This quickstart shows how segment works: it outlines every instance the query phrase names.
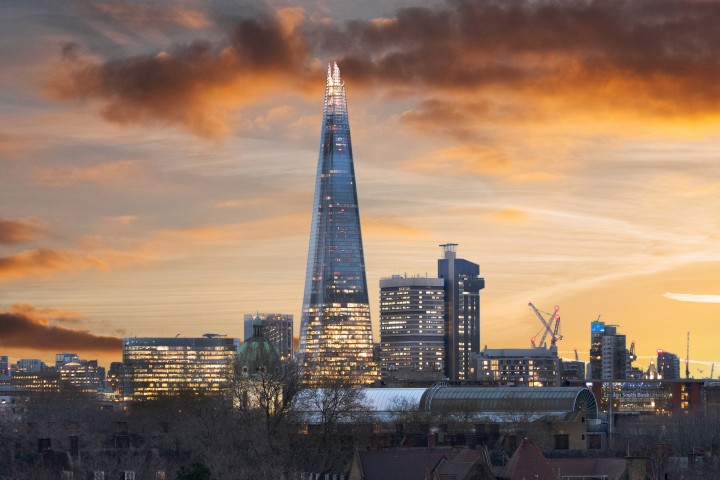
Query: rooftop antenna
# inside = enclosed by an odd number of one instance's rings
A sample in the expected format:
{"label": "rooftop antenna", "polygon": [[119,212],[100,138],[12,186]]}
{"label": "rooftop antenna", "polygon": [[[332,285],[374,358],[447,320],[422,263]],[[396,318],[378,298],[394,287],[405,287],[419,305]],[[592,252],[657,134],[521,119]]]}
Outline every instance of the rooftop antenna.
{"label": "rooftop antenna", "polygon": [[687,335],[686,360],[685,359],[686,366],[686,379],[690,379],[689,361],[689,357],[690,337],[690,333],[688,330]]}

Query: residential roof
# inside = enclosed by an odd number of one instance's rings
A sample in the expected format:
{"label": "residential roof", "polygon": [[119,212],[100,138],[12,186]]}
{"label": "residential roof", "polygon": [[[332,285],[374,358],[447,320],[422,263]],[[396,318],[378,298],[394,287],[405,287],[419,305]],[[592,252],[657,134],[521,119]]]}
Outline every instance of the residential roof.
{"label": "residential roof", "polygon": [[539,480],[557,480],[557,476],[548,463],[539,447],[531,440],[531,439],[525,438],[517,448],[508,462],[500,478],[511,480],[524,480],[528,479]]}
{"label": "residential roof", "polygon": [[546,460],[554,471],[558,471],[564,476],[576,476],[603,475],[609,478],[622,478],[626,470],[626,461],[622,458],[554,458]]}
{"label": "residential roof", "polygon": [[366,451],[358,453],[363,480],[394,480],[398,479],[411,480],[423,480],[426,474],[432,471],[442,459],[446,459],[451,452],[424,450],[414,450],[410,451],[395,450],[391,451]]}

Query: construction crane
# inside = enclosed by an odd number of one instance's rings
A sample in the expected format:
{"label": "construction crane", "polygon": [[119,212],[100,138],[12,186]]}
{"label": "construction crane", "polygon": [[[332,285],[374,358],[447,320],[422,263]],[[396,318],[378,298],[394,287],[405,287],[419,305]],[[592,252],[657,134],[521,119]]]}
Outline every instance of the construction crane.
{"label": "construction crane", "polygon": [[630,351],[629,356],[629,361],[631,362],[635,362],[633,361],[637,360],[637,356],[635,353],[635,343],[634,339],[631,343]]}
{"label": "construction crane", "polygon": [[574,348],[574,351],[575,361],[579,361],[578,353],[577,348]]}
{"label": "construction crane", "polygon": [[[544,348],[546,345],[545,341],[549,333],[551,340],[551,345],[556,345],[557,341],[562,339],[562,335],[559,334],[559,327],[560,319],[558,315],[560,306],[555,306],[554,310],[549,319],[546,319],[540,311],[530,302],[528,304],[541,322],[544,328],[544,331],[540,341],[537,345]],[[536,343],[533,337],[531,340],[531,346],[536,347]],[[554,327],[553,322],[555,322]]]}

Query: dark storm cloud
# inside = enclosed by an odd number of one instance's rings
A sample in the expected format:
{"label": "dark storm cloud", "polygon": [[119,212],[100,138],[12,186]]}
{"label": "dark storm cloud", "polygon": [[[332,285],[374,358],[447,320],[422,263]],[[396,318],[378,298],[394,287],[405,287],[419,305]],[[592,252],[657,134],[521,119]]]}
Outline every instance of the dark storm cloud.
{"label": "dark storm cloud", "polygon": [[286,82],[288,75],[292,75],[296,90],[304,88],[309,78],[317,78],[319,70],[310,68],[306,43],[293,31],[301,13],[295,9],[279,10],[276,15],[239,21],[225,42],[219,44],[198,40],[188,45],[177,46],[165,52],[108,61],[102,64],[81,59],[76,45],[64,45],[62,61],[56,66],[48,86],[49,95],[59,99],[100,99],[103,103],[102,114],[108,120],[120,123],[133,123],[151,120],[181,125],[199,135],[212,136],[228,133],[227,112],[231,109],[257,100],[278,84]]}
{"label": "dark storm cloud", "polygon": [[560,69],[574,64],[587,76],[600,76],[620,70],[635,75],[671,74],[678,77],[691,75],[715,77],[719,70],[715,60],[720,50],[720,4],[713,2],[664,1],[660,0],[576,2],[523,2],[510,0],[500,2],[484,1],[453,1],[443,9],[409,8],[398,11],[396,17],[385,21],[351,22],[340,28],[321,30],[315,35],[319,45],[341,57],[346,72],[359,78],[405,81],[436,86],[458,87],[500,83],[521,84],[564,72]]}
{"label": "dark storm cloud", "polygon": [[[485,97],[501,92],[508,97],[509,109],[501,111],[500,115],[517,110],[517,106],[546,99],[570,108],[599,109],[618,108],[643,116],[675,117],[716,113],[720,104],[720,2],[656,0],[618,1],[487,1],[453,0],[434,8],[416,7],[399,9],[391,18],[350,21],[340,25],[307,19],[299,9],[281,9],[275,14],[240,20],[222,45],[199,40],[163,53],[97,63],[80,59],[72,47],[66,51],[65,59],[50,86],[57,99],[100,99],[105,118],[121,123],[152,120],[181,125],[200,135],[220,135],[228,132],[227,111],[274,94],[278,86],[300,92],[320,82],[321,74],[314,66],[321,60],[336,58],[346,79],[356,88],[406,87],[406,91],[449,104],[440,112],[453,114],[455,99],[441,99],[444,94],[461,95],[469,93]],[[427,105],[408,120],[421,121],[429,112]],[[496,109],[474,113],[495,118]]]}
{"label": "dark storm cloud", "polygon": [[0,345],[7,348],[29,348],[46,351],[96,351],[116,352],[121,349],[122,340],[116,337],[104,336],[97,336],[85,330],[76,330],[58,326],[49,326],[49,319],[43,310],[37,310],[27,305],[15,305],[7,312],[0,313]]}

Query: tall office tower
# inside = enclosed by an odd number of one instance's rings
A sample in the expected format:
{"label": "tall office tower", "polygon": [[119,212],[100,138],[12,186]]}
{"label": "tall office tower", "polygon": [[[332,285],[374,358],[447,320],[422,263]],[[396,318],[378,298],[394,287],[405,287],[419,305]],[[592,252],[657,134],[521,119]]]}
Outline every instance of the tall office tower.
{"label": "tall office tower", "polygon": [[608,325],[604,322],[596,320],[591,323],[591,337],[590,358],[588,378],[595,380],[610,380],[625,379],[630,366],[629,357],[627,353],[626,342],[626,336],[617,333],[617,325]]}
{"label": "tall office tower", "polygon": [[9,360],[8,356],[0,356],[0,375],[9,375]]}
{"label": "tall office tower", "polygon": [[657,350],[657,370],[662,379],[680,379],[681,377],[680,360],[678,356],[672,353],[661,350]]}
{"label": "tall office tower", "polygon": [[258,313],[254,314],[244,314],[244,336],[243,340],[247,340],[254,335],[253,324],[257,316],[261,320],[264,338],[272,343],[281,360],[292,358],[293,354],[293,314],[268,313]]}
{"label": "tall office tower", "polygon": [[235,339],[206,333],[202,338],[140,338],[136,337],[123,339],[123,395],[126,400],[145,400],[156,399],[163,396],[191,393],[219,394],[225,388],[230,376],[230,362],[236,354],[236,346]]}
{"label": "tall office tower", "polygon": [[444,378],[444,280],[439,278],[405,277],[395,275],[390,278],[380,279],[380,367],[383,378],[393,380],[435,380]]}
{"label": "tall office tower", "polygon": [[337,64],[328,70],[320,147],[316,179],[300,333],[300,351],[304,356],[311,380],[318,381],[329,378],[343,378],[360,383],[367,383],[376,379],[376,370],[372,360],[373,344],[369,304],[349,125],[345,91]]}
{"label": "tall office tower", "polygon": [[452,380],[464,380],[476,378],[475,365],[472,357],[480,352],[480,290],[484,288],[485,284],[484,278],[480,277],[480,269],[479,265],[463,259],[456,258],[456,244],[447,243],[439,246],[443,247],[444,257],[438,260],[438,277],[444,279],[445,299],[445,372],[447,377]]}

